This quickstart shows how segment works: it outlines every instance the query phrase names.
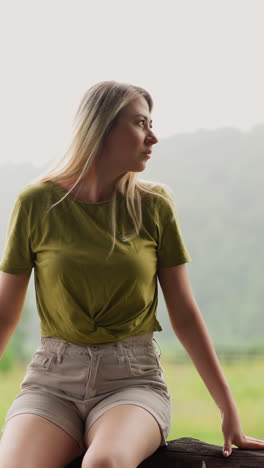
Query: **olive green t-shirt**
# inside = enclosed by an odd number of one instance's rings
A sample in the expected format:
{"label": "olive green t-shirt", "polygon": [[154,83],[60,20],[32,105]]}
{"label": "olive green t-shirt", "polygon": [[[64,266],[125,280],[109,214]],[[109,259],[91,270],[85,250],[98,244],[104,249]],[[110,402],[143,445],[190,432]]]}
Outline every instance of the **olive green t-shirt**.
{"label": "olive green t-shirt", "polygon": [[[34,274],[37,306],[41,325],[41,336],[57,337],[79,345],[101,344],[120,340],[130,335],[138,335],[163,330],[156,317],[158,297],[157,280],[157,268],[173,266],[191,261],[183,242],[178,223],[171,220],[171,209],[166,201],[155,195],[145,196],[142,201],[143,226],[139,236],[130,241],[124,241],[122,235],[134,227],[126,207],[125,198],[119,191],[117,195],[117,236],[115,248],[111,256],[107,259],[112,243],[112,235],[110,229],[110,213],[112,200],[97,202],[86,202],[75,199],[71,193],[57,205],[49,210],[51,206],[62,198],[67,192],[59,184],[49,181],[26,186],[18,195],[10,217],[7,239],[0,268],[4,272],[14,274],[29,272],[34,268]],[[169,195],[165,188],[160,186],[161,193]]]}

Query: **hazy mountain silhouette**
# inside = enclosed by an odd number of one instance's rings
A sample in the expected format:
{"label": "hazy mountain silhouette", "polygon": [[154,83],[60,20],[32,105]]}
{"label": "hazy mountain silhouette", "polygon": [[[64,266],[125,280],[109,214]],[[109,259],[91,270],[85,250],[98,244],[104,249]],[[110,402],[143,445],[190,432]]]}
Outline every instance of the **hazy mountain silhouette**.
{"label": "hazy mountain silhouette", "polygon": [[[173,189],[183,237],[192,259],[189,270],[194,293],[216,345],[222,345],[246,347],[255,343],[262,343],[264,319],[262,310],[264,301],[262,278],[263,253],[262,242],[264,237],[263,204],[264,140],[264,125],[260,124],[247,132],[232,128],[225,128],[214,130],[202,130],[192,133],[179,134],[162,140],[153,149],[152,159],[148,163],[147,169],[140,175],[141,178],[161,181],[166,183]],[[18,165],[6,164],[0,166],[1,215],[0,244],[2,250],[9,213],[16,195],[21,188],[44,170],[28,163]],[[164,336],[168,339],[173,336],[168,320],[163,300],[160,296],[159,307],[159,315],[165,331]]]}

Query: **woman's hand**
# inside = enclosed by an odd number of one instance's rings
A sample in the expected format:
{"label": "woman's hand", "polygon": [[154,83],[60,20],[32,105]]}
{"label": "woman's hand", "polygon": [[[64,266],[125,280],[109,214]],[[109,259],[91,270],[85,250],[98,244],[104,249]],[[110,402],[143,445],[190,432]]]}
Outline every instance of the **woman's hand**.
{"label": "woman's hand", "polygon": [[244,434],[238,417],[234,412],[227,412],[224,414],[222,414],[222,429],[224,440],[223,455],[226,457],[232,454],[232,445],[233,444],[240,448],[247,449],[264,449],[264,440],[255,439]]}

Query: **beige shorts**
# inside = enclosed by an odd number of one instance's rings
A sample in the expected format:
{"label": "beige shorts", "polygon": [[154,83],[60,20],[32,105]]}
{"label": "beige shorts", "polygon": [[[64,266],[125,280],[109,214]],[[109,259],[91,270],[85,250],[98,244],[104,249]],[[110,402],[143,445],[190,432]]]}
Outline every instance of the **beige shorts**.
{"label": "beige shorts", "polygon": [[91,425],[105,412],[115,406],[122,404],[133,404],[146,409],[155,418],[159,425],[162,437],[161,445],[166,445],[165,441],[169,433],[171,421],[171,404],[167,386],[163,377],[163,370],[160,363],[160,352],[156,349],[153,333],[137,336],[131,336],[119,342],[93,346],[82,346],[73,344],[57,338],[41,338],[41,343],[27,368],[26,374],[21,385],[21,391],[14,400],[7,414],[5,423],[11,418],[16,415],[28,413],[39,415],[54,423],[72,436],[80,445],[85,451],[84,438]]}

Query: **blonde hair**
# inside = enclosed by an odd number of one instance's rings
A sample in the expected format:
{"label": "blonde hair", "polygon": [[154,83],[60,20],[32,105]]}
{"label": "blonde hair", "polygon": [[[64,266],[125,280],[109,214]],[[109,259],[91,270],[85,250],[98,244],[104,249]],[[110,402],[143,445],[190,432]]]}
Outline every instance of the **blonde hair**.
{"label": "blonde hair", "polygon": [[[61,199],[51,207],[60,203],[87,174],[95,159],[98,152],[102,147],[106,136],[116,124],[122,109],[138,97],[143,96],[147,102],[151,113],[153,106],[153,101],[149,93],[141,87],[114,81],[104,81],[94,85],[87,90],[83,96],[76,113],[73,126],[74,134],[71,142],[64,156],[51,168],[36,181],[41,182],[51,181],[58,182],[76,177],[76,181]],[[139,235],[142,225],[142,210],[141,203],[143,194],[149,194],[156,195],[166,200],[171,207],[174,214],[174,206],[173,199],[161,194],[158,189],[162,187],[170,191],[170,187],[165,184],[139,179],[137,172],[128,172],[118,180],[114,191],[111,215],[111,229],[113,237],[113,241],[109,256],[113,251],[116,239],[116,196],[118,191],[124,195],[128,212],[133,222],[134,230],[123,236],[122,240],[127,241]]]}

